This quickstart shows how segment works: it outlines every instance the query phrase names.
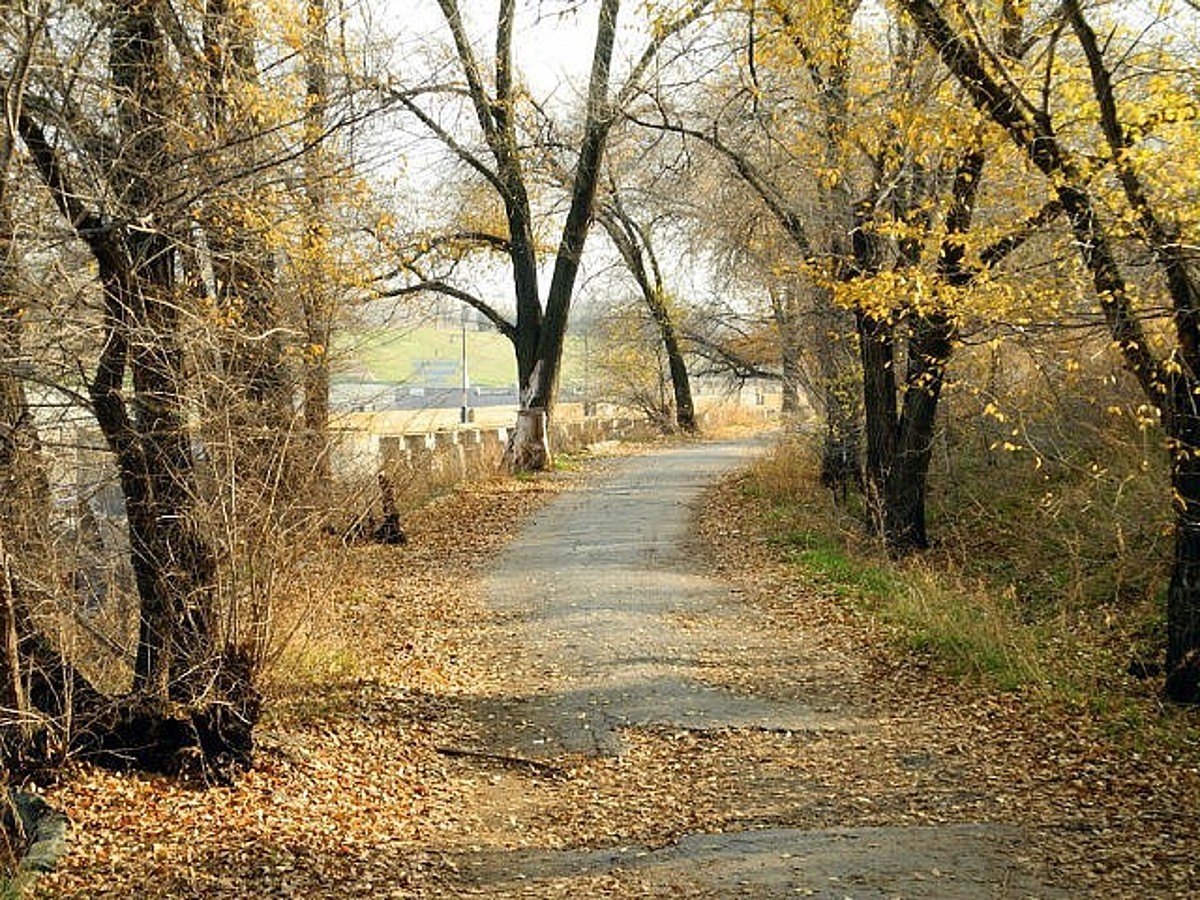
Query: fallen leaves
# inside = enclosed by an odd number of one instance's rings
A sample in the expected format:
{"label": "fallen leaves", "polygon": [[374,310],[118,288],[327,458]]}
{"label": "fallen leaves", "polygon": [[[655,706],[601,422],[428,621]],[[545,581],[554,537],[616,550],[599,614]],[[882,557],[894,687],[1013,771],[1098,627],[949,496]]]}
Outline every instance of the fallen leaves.
{"label": "fallen leaves", "polygon": [[91,898],[410,897],[433,865],[423,852],[458,822],[431,809],[437,785],[446,780],[446,761],[437,752],[428,724],[441,715],[439,693],[454,689],[462,650],[459,636],[482,611],[469,599],[475,576],[523,518],[567,486],[562,478],[531,481],[498,480],[465,486],[422,508],[408,519],[408,547],[329,548],[329,559],[314,561],[310,575],[328,594],[307,632],[296,637],[298,651],[268,686],[271,708],[259,734],[255,767],[229,788],[200,789],[179,780],[100,770],[81,762],[71,765],[45,793],[73,819],[72,847],[58,870],[41,885],[45,896]]}
{"label": "fallen leaves", "polygon": [[[650,728],[625,731],[625,752],[615,757],[559,756],[536,766],[505,758],[486,743],[481,711],[508,698],[555,687],[563,675],[520,654],[516,623],[481,606],[476,581],[519,523],[587,472],[534,481],[498,480],[456,490],[405,520],[411,543],[406,548],[362,547],[314,566],[329,600],[310,630],[312,653],[300,653],[275,677],[255,768],[231,787],[200,790],[178,780],[107,772],[76,763],[45,791],[75,822],[71,849],[60,871],[42,882],[45,896],[80,898],[434,897],[439,896],[642,897],[662,887],[633,869],[490,884],[478,880],[478,865],[502,865],[511,850],[666,847],[684,835],[756,829],[995,822],[1019,826],[1032,836],[1022,864],[1080,896],[1183,897],[1200,889],[1196,865],[1200,773],[1195,752],[1120,754],[1100,738],[1087,720],[944,680],[885,652],[871,625],[837,602],[798,585],[760,533],[749,501],[731,483],[709,494],[695,539],[697,557],[730,581],[737,616],[692,616],[675,624],[712,640],[694,673],[713,684],[766,697],[793,698],[865,723],[863,728],[793,732]],[[672,897],[715,896],[697,888],[680,887]]]}

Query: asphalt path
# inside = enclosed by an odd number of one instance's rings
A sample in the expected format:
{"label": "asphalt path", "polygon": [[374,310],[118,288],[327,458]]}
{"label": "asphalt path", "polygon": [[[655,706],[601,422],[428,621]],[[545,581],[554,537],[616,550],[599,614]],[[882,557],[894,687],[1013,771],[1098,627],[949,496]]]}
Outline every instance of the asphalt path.
{"label": "asphalt path", "polygon": [[500,720],[509,737],[507,750],[535,756],[553,756],[564,752],[619,753],[621,732],[628,727],[662,725],[705,730],[729,727],[798,730],[845,726],[841,719],[795,703],[782,704],[734,694],[703,684],[692,675],[707,635],[679,627],[685,617],[711,613],[729,601],[731,586],[701,575],[684,547],[690,508],[708,483],[725,471],[746,463],[764,443],[698,444],[622,461],[590,488],[564,496],[551,506],[512,544],[486,585],[492,607],[520,619],[526,663],[555,673],[562,688],[520,701]]}
{"label": "asphalt path", "polygon": [[[666,725],[694,730],[751,729],[773,732],[857,732],[872,727],[869,713],[832,706],[818,693],[785,702],[732,693],[705,683],[699,676],[700,656],[717,642],[740,639],[735,586],[702,573],[686,542],[693,506],[706,487],[722,474],[747,463],[767,445],[762,439],[721,443],[697,443],[617,461],[582,489],[558,497],[512,542],[485,584],[490,605],[513,625],[513,666],[546,674],[543,683],[526,694],[482,705],[479,715],[490,746],[515,756],[552,760],[565,754],[621,754],[622,736],[632,728]],[[802,830],[773,827],[765,822],[735,833],[689,835],[667,847],[557,850],[482,850],[457,862],[471,888],[487,892],[543,879],[634,870],[665,890],[684,887],[712,896],[905,898],[1054,897],[1056,892],[1034,882],[1012,860],[1026,851],[1019,828],[976,823],[915,827]],[[696,616],[726,620],[723,628],[687,628],[685,624]]]}

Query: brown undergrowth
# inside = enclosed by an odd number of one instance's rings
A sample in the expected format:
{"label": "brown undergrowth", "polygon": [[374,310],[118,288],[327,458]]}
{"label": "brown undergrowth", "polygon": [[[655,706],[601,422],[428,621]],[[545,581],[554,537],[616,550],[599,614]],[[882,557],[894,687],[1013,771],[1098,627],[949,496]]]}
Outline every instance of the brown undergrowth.
{"label": "brown undergrowth", "polygon": [[[698,662],[701,677],[734,690],[805,698],[870,723],[860,731],[796,734],[656,728],[628,731],[624,754],[610,758],[560,757],[541,767],[468,753],[486,701],[526,690],[529,676],[511,638],[515,626],[484,608],[476,587],[491,558],[545,502],[589,476],[590,462],[535,480],[500,480],[462,487],[406,518],[407,547],[328,548],[312,560],[310,577],[321,593],[317,617],[279,661],[256,766],[233,786],[204,790],[177,780],[102,772],[79,761],[45,792],[74,822],[73,846],[60,871],[42,882],[43,897],[248,898],[257,897],[647,896],[637,873],[613,873],[480,888],[463,874],[479,857],[511,850],[665,845],[688,833],[758,828],[997,822],[1029,829],[1037,855],[1026,865],[1080,897],[1183,897],[1194,891],[1197,774],[1191,763],[1113,752],[1088,721],[1034,704],[1021,694],[946,676],[924,655],[897,646],[887,629],[838,592],[836,582],[807,577],[767,528],[760,501],[738,477],[714,488],[697,514],[696,557],[732,585],[738,635]],[[697,620],[680,626],[704,629],[720,624]]]}
{"label": "brown undergrowth", "polygon": [[367,897],[411,896],[405,885],[417,878],[421,864],[412,850],[429,843],[445,822],[430,806],[431,786],[444,780],[446,764],[428,737],[428,725],[459,679],[460,643],[483,613],[471,592],[476,576],[524,519],[569,484],[566,477],[554,476],[533,480],[499,479],[461,486],[407,516],[408,545],[344,547],[335,539],[313,550],[305,568],[305,585],[291,585],[297,603],[312,604],[312,616],[283,652],[267,683],[268,713],[258,732],[257,764],[231,787],[208,788],[175,779],[108,772],[78,760],[44,791],[50,801],[71,815],[71,849],[57,873],[45,879],[39,891],[47,897],[112,898]]}

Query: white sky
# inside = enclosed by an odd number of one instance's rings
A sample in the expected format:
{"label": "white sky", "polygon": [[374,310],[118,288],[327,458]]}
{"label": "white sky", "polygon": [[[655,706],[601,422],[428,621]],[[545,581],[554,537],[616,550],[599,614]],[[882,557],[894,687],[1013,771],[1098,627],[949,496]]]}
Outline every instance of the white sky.
{"label": "white sky", "polygon": [[[517,21],[514,31],[514,58],[517,69],[540,100],[586,82],[598,9],[594,2],[583,2],[578,12],[554,13],[563,3],[527,0],[518,3]],[[432,46],[446,46],[449,40],[447,27],[436,0],[399,0],[404,13],[388,17],[385,27],[402,47],[396,61],[411,52],[416,56]],[[495,26],[499,4],[494,0],[460,0],[460,7],[473,37],[479,60],[490,73],[493,57]],[[621,12],[623,20],[634,19],[635,4],[626,4],[632,8]]]}
{"label": "white sky", "polygon": [[[536,100],[560,120],[575,116],[581,108],[591,64],[599,7],[595,0],[569,4],[563,0],[518,0],[514,42],[514,66]],[[384,30],[395,42],[390,68],[401,83],[418,84],[432,70],[442,65],[445,81],[461,81],[461,72],[449,55],[450,34],[436,0],[385,0],[387,13],[371,26],[376,39]],[[444,187],[450,153],[421,126],[398,111],[395,120],[404,122],[404,143],[386,148],[400,178],[397,201],[405,207],[403,217],[416,225],[428,219],[432,222],[454,211],[448,204],[460,198],[453,187]],[[612,87],[621,86],[633,58],[642,52],[648,39],[642,4],[629,0],[622,5],[619,24],[623,26],[615,48]],[[472,36],[477,58],[489,82],[493,72],[497,0],[460,0],[460,7]],[[474,290],[503,309],[511,309],[511,273],[502,259],[485,265],[480,265],[458,273],[467,279],[461,286]],[[586,295],[602,287],[588,277],[609,264],[606,237],[597,229],[588,239],[588,258],[578,286],[577,303],[586,304]],[[469,146],[478,144],[478,126],[470,113],[453,131]],[[557,243],[557,222],[546,235]],[[543,292],[549,283],[549,273],[544,271],[541,277]]]}

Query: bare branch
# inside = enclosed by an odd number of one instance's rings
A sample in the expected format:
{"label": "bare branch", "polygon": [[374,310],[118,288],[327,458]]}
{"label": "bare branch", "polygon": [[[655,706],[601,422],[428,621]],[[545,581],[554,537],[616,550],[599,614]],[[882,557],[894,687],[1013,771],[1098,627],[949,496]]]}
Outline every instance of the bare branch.
{"label": "bare branch", "polygon": [[379,291],[376,295],[381,298],[390,298],[415,295],[428,292],[441,294],[456,299],[481,313],[502,334],[511,341],[516,342],[516,327],[492,306],[485,301],[466,291],[442,281],[434,279],[421,281],[411,285]]}
{"label": "bare branch", "polygon": [[746,183],[762,200],[799,249],[806,260],[811,260],[815,254],[804,220],[788,203],[781,191],[742,154],[725,144],[715,132],[711,134],[666,121],[652,122],[641,119],[631,114],[627,117],[634,123],[647,128],[674,133],[701,141],[727,159]]}
{"label": "bare branch", "polygon": [[503,196],[507,196],[505,185],[496,172],[474,153],[465,147],[452,135],[427,113],[405,92],[394,92],[391,97],[403,106],[427,128],[457,157],[481,175]]}
{"label": "bare branch", "polygon": [[667,40],[681,32],[699,19],[712,4],[713,0],[697,0],[683,15],[659,29],[651,41],[644,50],[630,72],[614,103],[614,109],[621,110],[627,105],[640,88],[642,78]]}
{"label": "bare branch", "polygon": [[490,146],[497,133],[496,123],[492,115],[492,108],[490,99],[483,81],[482,73],[466,32],[456,0],[439,0],[439,5],[451,33],[480,126]]}

